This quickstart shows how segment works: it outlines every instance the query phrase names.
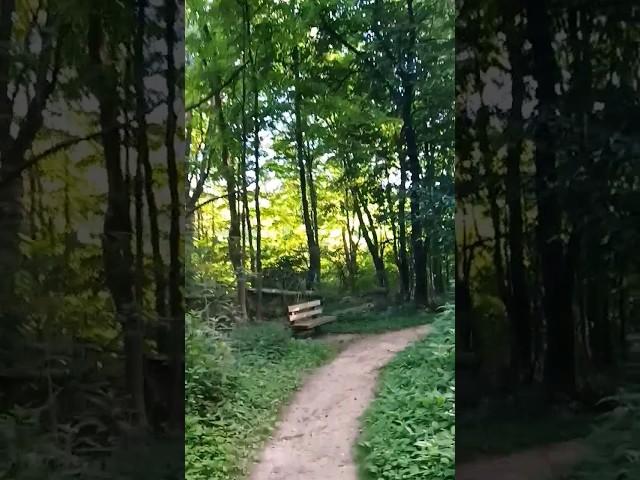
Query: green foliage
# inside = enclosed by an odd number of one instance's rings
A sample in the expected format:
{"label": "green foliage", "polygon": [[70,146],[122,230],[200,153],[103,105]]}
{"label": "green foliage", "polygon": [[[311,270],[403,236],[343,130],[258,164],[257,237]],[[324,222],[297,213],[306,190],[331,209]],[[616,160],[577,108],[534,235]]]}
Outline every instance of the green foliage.
{"label": "green foliage", "polygon": [[505,306],[499,298],[491,295],[484,294],[479,296],[474,302],[474,327],[477,334],[477,350],[485,365],[488,369],[497,368],[505,365],[509,351],[509,325],[507,321]]}
{"label": "green foliage", "polygon": [[257,359],[262,358],[269,361],[276,361],[287,355],[291,346],[291,331],[282,324],[260,324],[258,325],[250,325],[237,327],[232,334],[231,339],[235,351],[242,355],[247,357],[251,356]]}
{"label": "green foliage", "polygon": [[234,360],[229,346],[221,337],[215,329],[212,323],[202,322],[199,317],[189,314],[186,318],[185,341],[185,393],[188,409],[206,408],[213,403],[222,399],[234,383],[233,366]]}
{"label": "green foliage", "polygon": [[[275,423],[280,408],[288,399],[290,395],[301,383],[306,373],[329,359],[333,351],[327,346],[316,342],[293,339],[287,331],[279,325],[244,326],[225,336],[200,324],[191,324],[197,332],[188,337],[194,343],[200,343],[201,347],[192,353],[187,347],[189,359],[187,369],[198,374],[194,380],[200,384],[194,387],[187,385],[188,390],[195,389],[197,393],[206,391],[207,384],[217,388],[218,395],[200,395],[188,400],[186,417],[185,452],[186,476],[187,480],[227,480],[243,478],[252,460]],[[205,343],[211,345],[218,343],[217,347],[204,347]]]}
{"label": "green foliage", "polygon": [[338,321],[318,327],[321,333],[355,333],[370,334],[379,333],[407,328],[430,323],[434,320],[434,315],[423,312],[409,311],[399,313],[393,312],[353,314],[338,316]]}
{"label": "green foliage", "polygon": [[566,480],[628,480],[640,478],[640,393],[627,393],[619,396],[622,406],[603,416],[598,423],[588,439],[588,443],[591,448],[590,457],[576,467],[572,473],[566,477]]}
{"label": "green foliage", "polygon": [[362,478],[382,480],[427,479],[454,479],[454,426],[455,392],[453,311],[438,316],[429,335],[399,354],[382,372],[378,395],[363,417],[364,430],[360,439],[357,454]]}
{"label": "green foliage", "polygon": [[[450,256],[453,240],[453,27],[454,6],[452,0],[414,1],[415,19],[410,15],[404,2],[300,1],[290,2],[216,0],[209,2],[199,0],[186,4],[186,45],[187,59],[185,89],[187,104],[194,105],[211,92],[222,91],[217,103],[203,102],[193,109],[188,119],[190,186],[202,180],[204,189],[189,189],[205,206],[197,211],[193,251],[188,273],[200,280],[213,278],[231,283],[234,275],[228,261],[228,194],[223,172],[232,167],[238,178],[246,178],[253,238],[257,236],[254,200],[256,183],[260,184],[261,250],[264,287],[299,289],[308,268],[309,254],[302,212],[297,137],[302,137],[308,197],[313,189],[316,199],[309,199],[316,237],[321,249],[321,280],[343,290],[347,287],[357,292],[377,284],[371,249],[365,242],[353,197],[355,189],[371,219],[365,218],[368,230],[378,236],[376,249],[383,259],[392,292],[396,287],[396,254],[390,245],[397,244],[400,186],[401,145],[403,76],[399,72],[405,68],[415,87],[411,106],[424,186],[411,186],[419,192],[422,223],[431,252]],[[345,252],[343,228],[352,234],[350,252]],[[345,258],[354,253],[353,272],[347,271]],[[415,46],[409,45],[409,29],[416,30]],[[258,155],[253,151],[256,125],[258,129]],[[222,165],[225,148],[229,153],[228,166]],[[300,62],[292,62],[295,50],[300,52]],[[219,114],[224,118],[225,129],[218,126]],[[247,245],[244,258],[249,259],[251,246]],[[297,108],[293,91],[300,93]]]}

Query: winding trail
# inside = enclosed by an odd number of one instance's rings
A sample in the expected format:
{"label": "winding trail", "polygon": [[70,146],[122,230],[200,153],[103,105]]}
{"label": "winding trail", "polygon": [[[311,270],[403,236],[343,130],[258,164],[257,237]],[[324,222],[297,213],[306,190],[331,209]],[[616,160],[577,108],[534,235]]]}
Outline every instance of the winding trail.
{"label": "winding trail", "polygon": [[356,480],[357,472],[352,453],[360,431],[359,419],[373,398],[378,372],[395,354],[428,333],[430,327],[426,325],[393,332],[364,336],[350,344],[329,364],[321,368],[310,377],[283,413],[272,438],[267,444],[249,480]]}

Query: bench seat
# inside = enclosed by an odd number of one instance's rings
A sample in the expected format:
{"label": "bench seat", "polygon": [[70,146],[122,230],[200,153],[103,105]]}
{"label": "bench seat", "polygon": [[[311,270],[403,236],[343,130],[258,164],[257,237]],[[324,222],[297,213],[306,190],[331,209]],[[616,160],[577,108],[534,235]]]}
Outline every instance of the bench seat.
{"label": "bench seat", "polygon": [[290,327],[294,330],[298,331],[303,330],[311,330],[323,324],[329,323],[336,320],[336,316],[323,315],[323,310],[321,304],[321,300],[318,299],[295,305],[290,305],[288,308],[288,316]]}
{"label": "bench seat", "polygon": [[292,325],[294,329],[301,330],[311,329],[324,324],[332,322],[336,320],[336,316],[320,316],[322,317],[312,318],[314,319],[296,321]]}

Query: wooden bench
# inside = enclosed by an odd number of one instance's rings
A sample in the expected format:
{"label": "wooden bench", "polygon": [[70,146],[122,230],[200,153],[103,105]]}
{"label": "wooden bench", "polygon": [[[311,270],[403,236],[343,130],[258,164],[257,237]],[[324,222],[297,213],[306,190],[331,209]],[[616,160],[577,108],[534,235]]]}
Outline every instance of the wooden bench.
{"label": "wooden bench", "polygon": [[288,306],[288,313],[290,326],[295,330],[311,330],[323,324],[337,320],[335,316],[322,316],[322,311],[321,300],[314,300],[311,301],[295,305]]}

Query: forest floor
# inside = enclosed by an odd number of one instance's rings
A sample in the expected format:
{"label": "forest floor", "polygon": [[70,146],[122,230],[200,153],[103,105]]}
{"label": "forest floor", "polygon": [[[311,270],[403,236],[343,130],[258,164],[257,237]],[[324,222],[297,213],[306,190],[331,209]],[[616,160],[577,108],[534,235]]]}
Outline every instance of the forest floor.
{"label": "forest floor", "polygon": [[461,465],[456,468],[456,480],[481,480],[494,478],[504,480],[551,480],[560,478],[571,470],[573,466],[584,458],[588,452],[588,448],[583,441],[575,440],[546,445],[541,447],[536,447],[508,455],[485,458],[481,458]]}
{"label": "forest floor", "polygon": [[[498,478],[506,480],[526,480],[530,479],[553,480],[564,478],[580,479],[605,477],[610,471],[617,470],[622,472],[629,469],[623,463],[632,461],[624,455],[624,448],[633,434],[624,427],[625,416],[621,413],[620,425],[611,427],[606,441],[594,448],[593,435],[566,441],[548,443],[523,449],[513,453],[488,455],[481,455],[461,464],[456,471],[456,480],[479,480],[487,478]],[[631,391],[638,390],[637,385],[640,385],[640,336],[629,335],[628,340],[631,344],[629,357],[625,366],[626,388]],[[565,430],[577,432],[578,417],[572,426],[568,422]],[[590,422],[586,419],[582,420],[585,424],[594,423],[598,420],[594,416]],[[545,430],[538,425],[538,429],[543,436]],[[617,455],[614,446],[619,446]],[[513,434],[505,437],[513,439]],[[632,475],[624,478],[636,478]]]}
{"label": "forest floor", "polygon": [[375,335],[338,337],[335,341],[346,344],[344,350],[329,364],[316,371],[294,397],[284,412],[250,477],[251,480],[291,480],[295,479],[314,480],[357,480],[357,470],[352,453],[360,431],[359,419],[373,399],[379,370],[399,352],[428,333],[430,328],[427,324],[414,327]]}

